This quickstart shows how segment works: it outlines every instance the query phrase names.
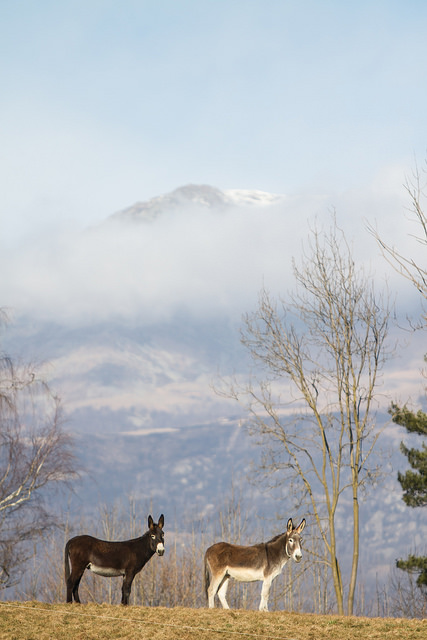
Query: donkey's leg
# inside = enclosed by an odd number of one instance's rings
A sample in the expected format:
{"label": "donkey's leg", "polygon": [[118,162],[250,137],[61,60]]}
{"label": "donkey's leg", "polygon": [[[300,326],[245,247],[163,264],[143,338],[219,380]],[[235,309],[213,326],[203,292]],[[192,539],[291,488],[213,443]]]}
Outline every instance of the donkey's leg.
{"label": "donkey's leg", "polygon": [[74,585],[71,579],[71,575],[66,578],[66,601],[67,603],[71,603],[73,599],[73,589]]}
{"label": "donkey's leg", "polygon": [[74,598],[75,602],[80,603],[79,592],[78,593],[79,585],[83,574],[83,572],[77,580],[76,580],[72,591],[73,593]]}
{"label": "donkey's leg", "polygon": [[73,586],[71,583],[71,582],[70,578],[67,579],[66,590],[66,601],[67,603],[71,603],[73,599]]}
{"label": "donkey's leg", "polygon": [[225,577],[225,574],[220,574],[215,576],[213,575],[211,576],[211,580],[210,584],[208,588],[208,604],[209,608],[215,608],[215,596],[221,586],[223,581]]}
{"label": "donkey's leg", "polygon": [[271,586],[272,580],[271,578],[266,578],[263,582],[261,592],[261,598],[259,608],[260,611],[268,611],[268,603],[269,591]]}
{"label": "donkey's leg", "polygon": [[75,571],[72,571],[70,576],[67,580],[67,602],[72,602],[74,597],[74,602],[80,603],[79,595],[78,590],[80,582],[84,572],[84,567],[83,570],[79,572]]}
{"label": "donkey's leg", "polygon": [[225,575],[217,591],[219,599],[224,609],[229,609],[229,606],[226,599],[227,587],[228,589],[229,576]]}
{"label": "donkey's leg", "polygon": [[130,573],[126,573],[123,580],[122,589],[122,597],[121,604],[124,605],[128,605],[129,597],[130,596],[132,583],[135,576],[135,575],[134,571]]}

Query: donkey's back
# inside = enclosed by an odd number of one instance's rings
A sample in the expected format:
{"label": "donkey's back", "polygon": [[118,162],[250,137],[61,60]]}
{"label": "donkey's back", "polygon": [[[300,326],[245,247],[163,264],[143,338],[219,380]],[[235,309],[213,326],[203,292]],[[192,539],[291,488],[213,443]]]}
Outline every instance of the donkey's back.
{"label": "donkey's back", "polygon": [[115,576],[124,575],[127,567],[131,563],[136,566],[141,563],[141,569],[144,558],[138,558],[137,551],[140,545],[140,539],[125,541],[107,541],[99,539],[89,535],[80,535],[72,538],[67,542],[65,552],[65,569],[66,575],[69,571],[69,566],[68,557],[74,570],[80,570],[88,569],[99,575],[106,576]]}
{"label": "donkey's back", "polygon": [[[255,573],[260,574],[265,566],[267,559],[266,546],[264,542],[249,546],[245,546],[224,542],[218,542],[208,548],[205,554],[205,562],[214,574],[226,570],[233,577],[233,573],[239,573],[243,570],[248,569],[251,574]],[[253,580],[258,580],[260,577],[254,577]]]}

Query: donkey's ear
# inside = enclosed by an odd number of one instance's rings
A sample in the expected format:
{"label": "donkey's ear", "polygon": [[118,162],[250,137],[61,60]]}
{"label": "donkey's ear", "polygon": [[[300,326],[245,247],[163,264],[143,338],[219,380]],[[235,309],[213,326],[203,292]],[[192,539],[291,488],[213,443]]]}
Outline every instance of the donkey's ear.
{"label": "donkey's ear", "polygon": [[158,524],[159,528],[161,528],[162,529],[164,525],[164,516],[162,513],[159,519]]}
{"label": "donkey's ear", "polygon": [[301,533],[304,529],[306,522],[304,518],[298,526],[296,530],[299,533]]}
{"label": "donkey's ear", "polygon": [[149,515],[148,518],[148,525],[149,529],[152,529],[154,527],[154,523],[153,519],[151,515]]}
{"label": "donkey's ear", "polygon": [[287,531],[288,533],[292,532],[293,528],[292,518],[289,518],[288,522],[287,523]]}

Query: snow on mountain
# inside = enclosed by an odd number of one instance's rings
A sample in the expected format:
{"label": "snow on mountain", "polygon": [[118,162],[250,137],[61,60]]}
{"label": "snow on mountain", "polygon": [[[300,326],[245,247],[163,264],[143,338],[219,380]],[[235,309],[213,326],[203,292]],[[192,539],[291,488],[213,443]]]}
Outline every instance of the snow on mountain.
{"label": "snow on mountain", "polygon": [[285,195],[275,194],[259,190],[228,189],[224,191],[228,201],[235,206],[268,206],[274,204],[279,204],[285,202],[287,199]]}
{"label": "snow on mountain", "polygon": [[138,202],[131,206],[110,216],[107,221],[142,221],[146,222],[155,220],[162,213],[191,208],[197,208],[201,210],[208,210],[223,211],[231,207],[244,207],[253,206],[264,207],[285,201],[285,196],[270,193],[258,190],[229,189],[224,191],[207,185],[194,185],[190,184],[176,189],[170,193],[153,198],[146,202]]}

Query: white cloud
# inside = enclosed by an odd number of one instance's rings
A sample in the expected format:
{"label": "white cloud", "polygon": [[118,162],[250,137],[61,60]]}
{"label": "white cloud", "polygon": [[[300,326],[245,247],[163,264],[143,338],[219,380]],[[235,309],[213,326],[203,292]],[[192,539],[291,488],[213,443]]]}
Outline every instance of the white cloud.
{"label": "white cloud", "polygon": [[[329,225],[331,208],[336,208],[337,222],[343,227],[349,240],[354,240],[355,257],[374,271],[379,288],[383,287],[384,275],[388,269],[392,292],[404,291],[407,285],[385,263],[374,240],[366,228],[366,219],[377,226],[379,231],[391,237],[405,252],[411,244],[402,202],[388,189],[381,191],[377,185],[363,194],[351,192],[335,196],[302,195],[285,198],[282,203],[261,207],[236,207],[222,212],[203,209],[179,210],[163,213],[154,222],[131,225],[107,224],[76,234],[55,232],[37,242],[13,251],[3,251],[0,260],[2,272],[8,274],[0,284],[0,304],[16,309],[16,313],[63,322],[89,322],[137,315],[143,321],[150,322],[168,319],[175,313],[184,310],[197,316],[231,315],[238,317],[256,304],[257,293],[264,285],[274,293],[285,293],[293,285],[291,263],[292,256],[299,260],[303,243],[308,237],[310,224]],[[408,290],[407,296],[410,300],[413,292]]]}

